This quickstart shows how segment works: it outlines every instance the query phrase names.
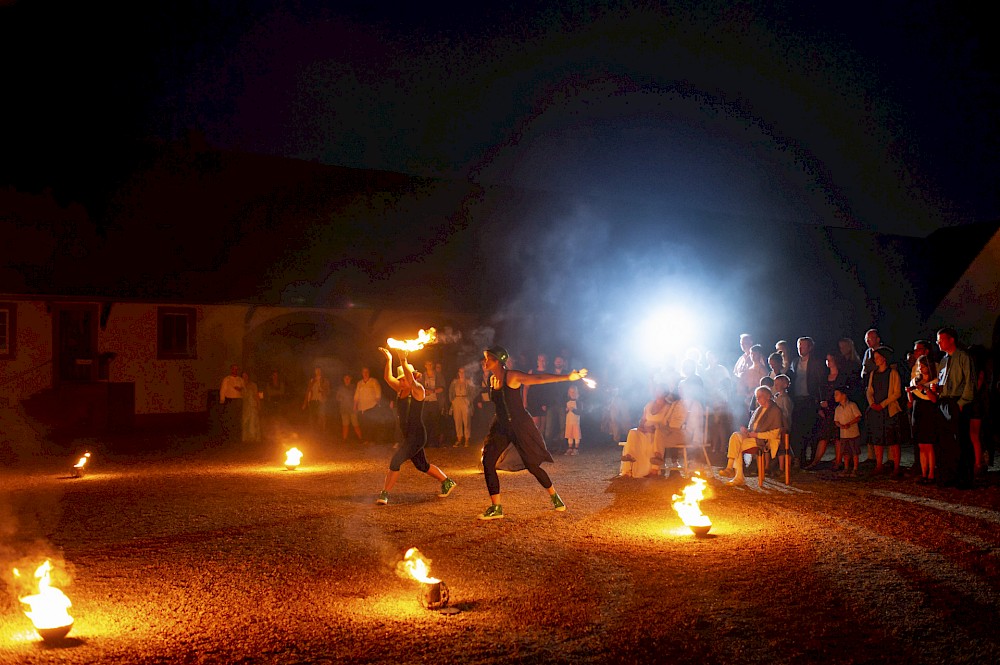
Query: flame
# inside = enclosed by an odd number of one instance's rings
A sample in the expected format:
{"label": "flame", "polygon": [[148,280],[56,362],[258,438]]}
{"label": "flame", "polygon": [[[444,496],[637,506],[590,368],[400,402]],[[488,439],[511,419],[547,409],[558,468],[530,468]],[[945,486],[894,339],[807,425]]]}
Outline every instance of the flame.
{"label": "flame", "polygon": [[429,568],[430,560],[423,557],[417,548],[414,547],[407,550],[401,563],[402,568],[414,579],[422,583],[433,584],[440,582],[438,578],[429,577]]}
{"label": "flame", "polygon": [[[51,586],[51,578],[52,564],[48,559],[35,570],[34,577],[38,579],[38,593],[20,598],[21,602],[29,605],[30,611],[25,609],[25,614],[33,623],[36,629],[43,630],[64,627],[73,624],[73,619],[66,610],[72,605],[67,596],[59,589]],[[14,572],[15,577],[21,577],[19,572],[15,567]]]}
{"label": "flame", "polygon": [[91,452],[86,452],[78,461],[74,466],[74,468],[80,469],[84,468],[88,461],[91,456]]}
{"label": "flame", "polygon": [[711,520],[700,510],[700,503],[704,498],[705,491],[707,484],[706,480],[699,475],[694,475],[690,484],[683,488],[682,495],[673,494],[673,507],[687,527],[711,527]]}
{"label": "flame", "polygon": [[432,344],[437,341],[436,329],[432,327],[426,331],[421,328],[416,339],[398,340],[391,338],[387,338],[387,346],[390,348],[408,351],[414,351],[422,349],[425,345]]}
{"label": "flame", "polygon": [[597,384],[595,380],[585,377],[580,380],[590,389],[595,389]]}
{"label": "flame", "polygon": [[294,467],[300,464],[303,453],[298,448],[294,447],[286,451],[286,455],[285,466]]}

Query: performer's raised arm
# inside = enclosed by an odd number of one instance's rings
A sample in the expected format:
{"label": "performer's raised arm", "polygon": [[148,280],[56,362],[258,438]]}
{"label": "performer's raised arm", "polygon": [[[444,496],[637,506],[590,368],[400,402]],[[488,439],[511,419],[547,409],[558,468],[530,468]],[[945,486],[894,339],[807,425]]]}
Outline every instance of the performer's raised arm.
{"label": "performer's raised arm", "polygon": [[544,373],[530,374],[516,370],[509,370],[507,373],[507,384],[512,388],[516,389],[523,385],[527,386],[559,382],[573,381],[577,381],[588,375],[588,369],[581,369],[579,370],[574,370],[568,374],[560,374]]}
{"label": "performer's raised arm", "polygon": [[393,374],[392,369],[393,362],[391,352],[387,349],[379,346],[379,351],[386,357],[386,364],[384,372],[384,379],[393,391],[398,393],[400,389],[400,383]]}

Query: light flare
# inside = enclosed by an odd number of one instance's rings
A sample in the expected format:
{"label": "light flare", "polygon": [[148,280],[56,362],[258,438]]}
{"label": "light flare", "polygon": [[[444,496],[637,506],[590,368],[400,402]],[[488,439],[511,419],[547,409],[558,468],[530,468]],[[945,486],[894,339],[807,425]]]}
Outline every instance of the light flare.
{"label": "light flare", "polygon": [[410,352],[420,350],[426,345],[437,343],[437,338],[436,329],[432,327],[427,330],[420,329],[416,339],[399,340],[392,338],[387,338],[387,345],[389,348],[402,350]]}
{"label": "light flare", "polygon": [[590,389],[595,389],[597,384],[595,380],[590,378],[584,377],[580,380]]}
{"label": "light flare", "polygon": [[690,484],[684,487],[681,495],[673,494],[673,507],[684,523],[697,535],[705,535],[711,527],[711,521],[701,510],[700,503],[705,497],[705,492],[707,485],[707,481],[699,475],[694,475]]}
{"label": "light flare", "polygon": [[[29,606],[30,610],[25,610],[25,614],[32,622],[35,628],[43,637],[47,635],[43,631],[50,631],[64,629],[67,633],[74,620],[67,611],[71,604],[70,600],[60,589],[51,586],[51,573],[53,568],[50,560],[46,559],[35,571],[34,576],[38,581],[38,593],[18,598],[21,602]],[[20,578],[20,572],[15,567],[14,572],[15,577]]]}

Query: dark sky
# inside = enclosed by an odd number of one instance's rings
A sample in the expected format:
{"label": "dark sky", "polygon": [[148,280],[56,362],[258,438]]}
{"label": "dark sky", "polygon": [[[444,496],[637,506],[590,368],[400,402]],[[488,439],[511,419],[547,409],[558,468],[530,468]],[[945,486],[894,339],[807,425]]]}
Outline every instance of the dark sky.
{"label": "dark sky", "polygon": [[98,3],[3,0],[0,4],[0,43],[4,64],[4,182],[32,186],[47,179],[84,183],[94,164],[113,159],[120,145],[138,137],[178,138],[198,131],[211,146],[344,165],[462,178],[661,205],[675,211],[707,210],[762,219],[801,221],[924,235],[936,227],[997,218],[997,51],[985,13],[942,2],[804,3],[800,2],[594,3],[510,2],[431,7],[421,4],[243,1]]}

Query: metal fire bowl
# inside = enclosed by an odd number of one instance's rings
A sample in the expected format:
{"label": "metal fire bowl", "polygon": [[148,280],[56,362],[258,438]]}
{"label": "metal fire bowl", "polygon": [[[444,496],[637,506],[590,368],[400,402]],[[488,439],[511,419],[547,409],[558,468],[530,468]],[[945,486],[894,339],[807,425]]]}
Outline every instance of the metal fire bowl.
{"label": "metal fire bowl", "polygon": [[296,469],[298,465],[291,465],[285,464],[286,470],[292,471],[296,470]]}
{"label": "metal fire bowl", "polygon": [[53,628],[36,628],[37,632],[45,643],[49,643],[58,642],[67,636],[71,629],[73,624],[71,623],[64,626]]}
{"label": "metal fire bowl", "polygon": [[705,537],[709,532],[711,528],[711,524],[706,526],[689,526],[690,529],[696,537]]}

